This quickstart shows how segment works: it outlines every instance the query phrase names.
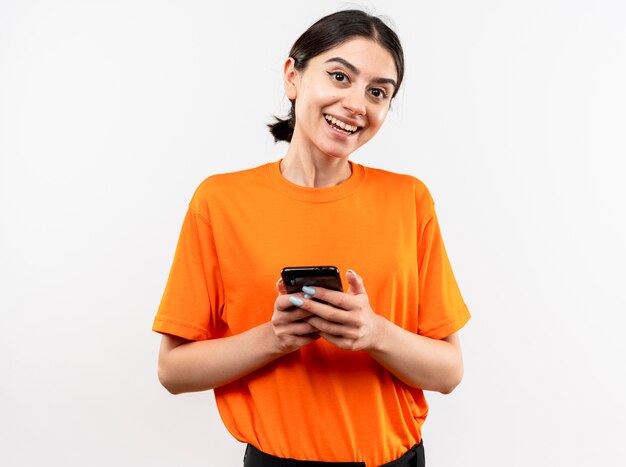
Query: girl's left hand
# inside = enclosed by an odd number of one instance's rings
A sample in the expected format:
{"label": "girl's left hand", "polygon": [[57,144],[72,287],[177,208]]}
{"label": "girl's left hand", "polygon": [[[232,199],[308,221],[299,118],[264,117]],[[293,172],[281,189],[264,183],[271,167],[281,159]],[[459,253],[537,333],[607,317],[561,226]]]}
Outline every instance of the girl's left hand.
{"label": "girl's left hand", "polygon": [[[385,319],[374,312],[370,306],[367,294],[361,277],[349,269],[347,276],[349,288],[347,293],[335,291],[319,287],[304,287],[302,291],[306,294],[303,300],[292,302],[295,306],[314,314],[305,320],[318,330],[321,337],[343,349],[352,351],[374,349],[379,341],[385,324]],[[325,301],[331,305],[328,305],[314,301],[312,297]]]}

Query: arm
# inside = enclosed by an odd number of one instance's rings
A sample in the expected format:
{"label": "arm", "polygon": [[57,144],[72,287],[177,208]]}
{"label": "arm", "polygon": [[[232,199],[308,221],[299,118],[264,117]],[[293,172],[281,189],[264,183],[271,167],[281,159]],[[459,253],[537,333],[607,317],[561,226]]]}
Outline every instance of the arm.
{"label": "arm", "polygon": [[463,376],[463,364],[459,338],[456,333],[440,340],[429,338],[412,333],[401,328],[381,317],[386,324],[382,339],[367,352],[401,380],[411,386],[448,394],[460,383]]}
{"label": "arm", "polygon": [[[304,298],[300,308],[315,314],[306,320],[320,331],[321,337],[346,350],[364,350],[403,382],[411,386],[448,394],[461,382],[463,374],[463,364],[459,338],[455,333],[441,340],[428,338],[403,329],[377,314],[372,310],[361,278],[351,271],[347,275],[351,291],[343,293],[320,288],[315,288],[315,297],[331,303],[332,307]],[[306,289],[310,296],[312,289]]]}
{"label": "arm", "polygon": [[272,320],[240,334],[228,337],[201,341],[191,341],[175,336],[164,334],[162,338],[158,363],[158,376],[161,383],[168,391],[174,394],[207,390],[221,386],[246,375],[280,357],[301,347],[319,338],[315,328],[304,320],[312,314],[302,310],[288,310],[292,305],[281,281],[277,284],[279,295],[276,300]]}

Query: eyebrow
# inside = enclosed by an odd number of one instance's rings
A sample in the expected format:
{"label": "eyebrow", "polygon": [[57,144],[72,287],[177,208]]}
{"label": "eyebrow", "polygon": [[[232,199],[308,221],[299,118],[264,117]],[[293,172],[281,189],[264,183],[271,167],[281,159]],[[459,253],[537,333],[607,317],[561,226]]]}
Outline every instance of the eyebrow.
{"label": "eyebrow", "polygon": [[[334,57],[329,59],[324,63],[336,62],[342,64],[352,72],[356,75],[360,75],[360,70],[352,64],[346,60],[340,57]],[[373,82],[380,84],[390,84],[394,86],[394,88],[398,85],[394,79],[378,77],[373,79]]]}

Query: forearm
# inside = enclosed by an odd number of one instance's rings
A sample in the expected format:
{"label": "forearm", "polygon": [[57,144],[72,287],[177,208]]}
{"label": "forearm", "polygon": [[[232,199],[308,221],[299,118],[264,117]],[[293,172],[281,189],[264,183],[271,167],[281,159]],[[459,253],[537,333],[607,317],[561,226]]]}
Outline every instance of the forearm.
{"label": "forearm", "polygon": [[159,360],[159,378],[161,382],[170,392],[175,394],[213,389],[233,381],[263,366],[284,354],[274,344],[273,333],[270,323],[266,323],[234,336],[210,340],[189,342],[179,345],[174,348],[162,350]]}
{"label": "forearm", "polygon": [[373,347],[367,350],[371,356],[407,385],[427,390],[437,391],[446,394],[451,392],[461,381],[463,374],[463,364],[461,351],[457,335],[444,340],[431,339],[408,331],[380,317],[380,335]]}

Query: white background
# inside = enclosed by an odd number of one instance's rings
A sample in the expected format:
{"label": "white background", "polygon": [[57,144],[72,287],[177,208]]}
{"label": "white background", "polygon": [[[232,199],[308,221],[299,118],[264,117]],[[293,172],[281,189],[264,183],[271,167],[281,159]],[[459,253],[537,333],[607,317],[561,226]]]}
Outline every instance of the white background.
{"label": "white background", "polygon": [[473,318],[461,333],[466,367],[464,382],[449,396],[427,393],[432,408],[424,429],[428,466],[626,466],[624,312],[625,213],[624,160],[626,153],[626,5],[618,0],[433,1],[348,3],[327,1],[222,2],[192,1],[0,1],[0,463],[4,466],[87,466],[133,465],[239,466],[244,448],[223,429],[211,392],[172,396],[159,385],[155,371],[160,337],[149,330],[165,284],[186,206],[197,185],[210,174],[254,166],[281,158],[287,146],[274,143],[264,124],[289,109],[282,87],[282,65],[292,43],[315,19],[346,6],[361,5],[391,18],[403,42],[407,60],[406,80],[381,133],[352,159],[363,164],[416,175],[428,185],[436,201],[448,253]]}

